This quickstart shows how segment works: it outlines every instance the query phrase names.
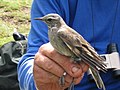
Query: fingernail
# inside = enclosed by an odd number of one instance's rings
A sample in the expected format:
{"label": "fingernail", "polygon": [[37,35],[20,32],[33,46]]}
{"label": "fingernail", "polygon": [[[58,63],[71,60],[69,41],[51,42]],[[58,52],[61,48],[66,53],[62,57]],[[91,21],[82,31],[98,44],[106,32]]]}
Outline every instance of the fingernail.
{"label": "fingernail", "polygon": [[72,71],[73,73],[77,72],[79,69],[80,68],[74,67],[73,66]]}

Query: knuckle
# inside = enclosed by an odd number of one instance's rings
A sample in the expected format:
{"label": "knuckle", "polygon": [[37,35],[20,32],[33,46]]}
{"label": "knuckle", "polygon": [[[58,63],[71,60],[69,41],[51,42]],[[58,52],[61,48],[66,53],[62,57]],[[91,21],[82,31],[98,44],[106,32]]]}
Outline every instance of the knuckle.
{"label": "knuckle", "polygon": [[43,53],[45,49],[45,45],[43,45],[39,48],[39,52]]}
{"label": "knuckle", "polygon": [[55,54],[55,49],[54,48],[49,46],[48,44],[46,44],[42,45],[39,49],[39,52],[42,54],[52,58],[54,58]]}
{"label": "knuckle", "polygon": [[83,69],[83,72],[86,72],[89,68],[88,64],[87,66],[86,64]]}
{"label": "knuckle", "polygon": [[82,69],[83,73],[87,71],[89,67],[89,65],[83,62],[81,62],[80,65]]}
{"label": "knuckle", "polygon": [[43,57],[38,51],[35,55],[34,60],[34,64],[37,64],[39,66],[40,63],[41,65],[41,62],[43,58]]}
{"label": "knuckle", "polygon": [[45,65],[46,69],[49,70],[53,70],[51,69],[55,68],[53,62],[47,60],[44,65]]}
{"label": "knuckle", "polygon": [[35,60],[38,59],[39,55],[39,53],[38,51],[35,55],[35,59],[34,57]]}
{"label": "knuckle", "polygon": [[49,56],[52,58],[54,58],[56,54],[55,55],[55,51],[49,51]]}

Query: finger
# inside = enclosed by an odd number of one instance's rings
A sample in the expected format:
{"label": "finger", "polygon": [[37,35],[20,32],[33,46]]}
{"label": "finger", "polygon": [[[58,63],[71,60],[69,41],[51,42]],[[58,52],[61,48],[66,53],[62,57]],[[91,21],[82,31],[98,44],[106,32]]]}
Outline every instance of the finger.
{"label": "finger", "polygon": [[[49,85],[53,83],[53,85],[56,84],[60,86],[58,87],[64,88],[64,89],[68,87],[70,84],[72,80],[71,78],[73,77],[68,76],[70,75],[65,76],[65,82],[64,86],[59,85],[59,77],[55,76],[55,75],[48,72],[36,65],[34,65],[33,74],[35,81],[35,82],[38,88],[39,87],[40,87],[48,84]],[[68,81],[69,79],[69,83]],[[60,88],[60,90],[61,90],[61,89]]]}
{"label": "finger", "polygon": [[89,65],[85,63],[82,61],[79,63],[82,69],[83,73],[87,71],[89,69]]}
{"label": "finger", "polygon": [[[50,60],[50,59],[38,53],[36,54],[35,58],[36,60],[35,60],[35,63],[38,67],[43,68],[45,70],[49,72],[50,72],[56,75],[56,76],[61,77],[63,74],[64,73],[64,70],[61,67],[59,67],[59,65],[56,64],[57,64]],[[71,83],[73,77],[71,77],[69,74],[66,74],[64,78],[65,78],[65,80],[67,83]],[[40,58],[40,60],[38,59],[37,58]],[[36,57],[38,57],[36,58]],[[41,61],[43,61],[41,62]],[[48,65],[47,64],[48,63]],[[55,64],[55,65],[54,64]],[[60,69],[61,69],[61,70]]]}
{"label": "finger", "polygon": [[84,73],[79,77],[78,78],[74,78],[74,82],[73,80],[74,84],[79,84],[82,79],[83,79]]}
{"label": "finger", "polygon": [[74,74],[75,78],[78,77],[80,77],[81,76],[83,72],[81,66],[77,64],[77,65],[72,67],[72,71]]}
{"label": "finger", "polygon": [[41,68],[35,64],[33,69],[33,73],[35,81],[41,85],[43,85],[49,83],[58,83],[59,79],[59,77],[55,76],[55,75],[48,72]]}
{"label": "finger", "polygon": [[[67,73],[73,77],[77,77],[80,76],[80,75],[82,71],[81,67],[79,67],[81,66],[75,63],[71,62],[71,59],[70,58],[60,54],[57,52],[55,50],[49,43],[44,45],[40,48],[39,52],[40,52],[44,55],[48,57],[61,66]],[[72,69],[73,67],[77,67],[78,70],[75,70],[78,72],[80,73],[74,74],[76,73],[72,71]]]}
{"label": "finger", "polygon": [[[55,75],[59,77],[61,77],[64,72],[63,68],[62,68],[57,64],[53,61],[47,57],[38,52],[35,57],[35,59],[34,63],[39,67]],[[36,57],[37,57],[37,58],[36,59]]]}
{"label": "finger", "polygon": [[72,77],[68,74],[67,74],[63,77],[65,78],[65,82],[70,83],[72,82],[73,77]]}
{"label": "finger", "polygon": [[[37,67],[39,66],[34,65],[33,73],[34,79],[37,89],[38,90],[42,90],[40,89],[45,90],[49,88],[50,90],[54,90],[50,87],[57,88],[57,90],[65,90],[63,89],[67,87],[68,86],[61,87],[59,84],[59,78],[56,76],[48,72],[47,72],[41,68]],[[67,85],[66,82],[65,85]]]}

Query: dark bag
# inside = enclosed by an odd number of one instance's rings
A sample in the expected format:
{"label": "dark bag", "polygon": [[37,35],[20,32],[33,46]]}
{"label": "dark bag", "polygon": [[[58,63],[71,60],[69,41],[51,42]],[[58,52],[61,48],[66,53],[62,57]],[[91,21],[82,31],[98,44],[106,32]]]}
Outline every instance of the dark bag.
{"label": "dark bag", "polygon": [[19,85],[17,75],[17,64],[19,61],[19,60],[24,53],[25,55],[26,49],[26,45],[27,41],[25,40],[21,41],[13,41],[5,44],[1,47],[0,48],[0,90],[20,90],[19,87]]}

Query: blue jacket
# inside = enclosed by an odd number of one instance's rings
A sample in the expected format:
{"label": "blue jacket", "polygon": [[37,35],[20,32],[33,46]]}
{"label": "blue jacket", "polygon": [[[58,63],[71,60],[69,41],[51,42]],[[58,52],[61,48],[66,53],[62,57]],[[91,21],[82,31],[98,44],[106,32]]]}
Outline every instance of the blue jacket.
{"label": "blue jacket", "polygon": [[[35,20],[33,18],[40,17],[49,13],[57,13],[62,16],[62,17],[68,25],[74,29],[84,37],[96,50],[99,54],[103,54],[106,53],[107,46],[110,42],[117,43],[119,51],[120,51],[120,1],[118,4],[117,13],[115,14],[116,9],[118,0],[40,0],[34,0],[32,5],[31,14],[31,28],[28,39],[28,47],[27,52],[22,58],[19,63],[18,68],[18,77],[20,84],[20,86],[21,90],[35,90],[35,88],[33,76],[33,61],[35,53],[36,53],[41,45],[45,43],[49,42],[47,32],[47,26],[42,22]],[[120,90],[120,78],[117,78],[113,77],[114,72],[113,74],[112,70],[108,70],[108,72],[104,74],[105,73],[100,73],[105,84],[107,90],[112,90],[117,89],[115,90]],[[79,84],[75,86],[75,90],[98,90],[94,82],[91,82],[88,77],[86,73],[83,79]],[[112,31],[113,23],[114,24],[114,28]],[[114,19],[115,17],[116,15],[116,20]],[[91,1],[92,1],[92,5],[91,2]]]}

